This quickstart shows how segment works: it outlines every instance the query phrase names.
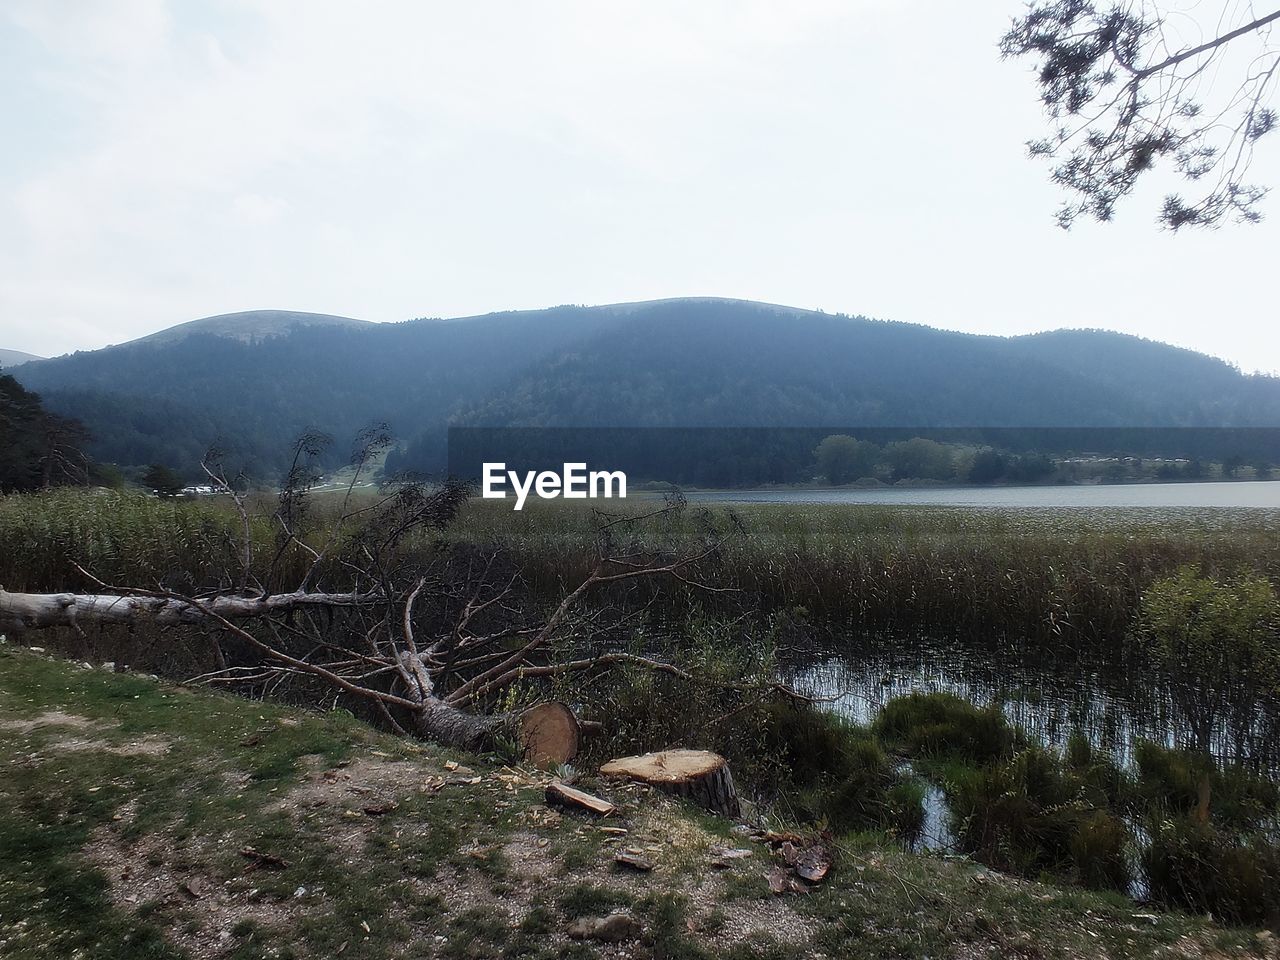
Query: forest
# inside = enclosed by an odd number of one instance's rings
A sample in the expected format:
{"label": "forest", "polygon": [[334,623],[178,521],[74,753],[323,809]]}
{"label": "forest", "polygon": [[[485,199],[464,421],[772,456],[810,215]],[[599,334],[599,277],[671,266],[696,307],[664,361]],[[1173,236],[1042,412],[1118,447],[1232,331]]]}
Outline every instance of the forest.
{"label": "forest", "polygon": [[[1193,426],[1269,426],[1280,420],[1280,379],[1243,374],[1220,360],[1150,341],[1099,331],[1066,331],[1005,339],[944,332],[932,328],[738,301],[702,299],[601,307],[567,307],[453,320],[420,320],[353,328],[313,326],[246,341],[202,332],[197,324],[179,339],[123,345],[20,366],[13,374],[57,413],[82,420],[94,436],[88,451],[99,460],[132,467],[160,461],[196,478],[200,455],[213,443],[234,447],[248,473],[279,476],[292,440],[307,429],[347,437],[373,422],[388,423],[403,443],[391,470],[440,470],[449,427],[826,427],[837,433],[854,428]],[[346,455],[333,448],[331,466]]]}

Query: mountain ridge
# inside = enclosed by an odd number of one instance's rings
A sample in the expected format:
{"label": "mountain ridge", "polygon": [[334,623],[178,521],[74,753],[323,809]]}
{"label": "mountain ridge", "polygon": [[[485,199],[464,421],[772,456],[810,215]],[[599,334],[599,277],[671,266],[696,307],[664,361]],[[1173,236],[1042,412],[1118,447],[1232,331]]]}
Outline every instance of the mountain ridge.
{"label": "mountain ridge", "polygon": [[192,335],[207,334],[243,340],[279,335],[297,327],[328,326],[358,327],[374,324],[370,321],[336,315],[275,309],[257,309],[208,316],[180,323],[121,344],[113,345],[114,348],[144,344],[169,343]]}
{"label": "mountain ridge", "polygon": [[21,365],[25,363],[46,359],[42,357],[22,351],[0,348],[0,369],[7,369]]}
{"label": "mountain ridge", "polygon": [[[275,470],[296,435],[314,428],[345,439],[372,421],[387,422],[407,441],[403,464],[421,464],[416,450],[438,449],[448,425],[665,426],[1280,426],[1280,378],[1244,374],[1222,360],[1153,341],[1105,331],[1065,330],[1013,337],[969,334],[914,324],[710,296],[502,312],[448,320],[427,318],[380,324],[312,313],[313,323],[278,322],[243,337],[249,318],[299,316],[286,310],[223,315],[174,327],[179,336],[152,336],[129,344],[25,364],[15,372],[56,411],[84,419],[97,439],[94,454],[127,465],[158,461],[190,466],[213,439],[238,440],[248,462]],[[205,322],[227,317],[243,320],[226,336],[226,324]]]}

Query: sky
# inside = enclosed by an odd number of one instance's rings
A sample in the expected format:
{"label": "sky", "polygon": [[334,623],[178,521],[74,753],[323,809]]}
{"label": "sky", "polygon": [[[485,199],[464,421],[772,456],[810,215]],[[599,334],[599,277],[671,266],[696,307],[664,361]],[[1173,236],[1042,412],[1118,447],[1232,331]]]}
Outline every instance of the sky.
{"label": "sky", "polygon": [[[926,3],[897,0],[642,0],[458,3],[307,0],[4,0],[0,15],[0,346],[48,356],[125,341],[200,316],[257,308],[316,311],[379,321],[681,296],[737,297],[1004,336],[1069,326],[1110,328],[1211,353],[1250,371],[1280,372],[1274,275],[1280,248],[1280,191],[1265,203],[1263,224],[1170,235],[1154,222],[1162,188],[1158,183],[1121,205],[1116,222],[1059,229],[1053,216],[1062,198],[1023,144],[1046,133],[1028,63],[1001,62],[996,45],[1022,0]],[[1259,145],[1253,179],[1280,185],[1280,135]],[[1180,0],[1192,22],[1210,0]]]}

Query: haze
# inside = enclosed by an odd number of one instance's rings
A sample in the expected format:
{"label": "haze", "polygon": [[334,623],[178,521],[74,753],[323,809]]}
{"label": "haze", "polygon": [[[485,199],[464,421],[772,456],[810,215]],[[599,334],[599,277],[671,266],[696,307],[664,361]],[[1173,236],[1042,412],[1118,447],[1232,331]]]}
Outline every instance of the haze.
{"label": "haze", "polygon": [[[1280,370],[1273,274],[1280,198],[1269,199],[1263,225],[1173,236],[1155,226],[1161,182],[1121,206],[1117,223],[1060,230],[1052,217],[1060,199],[1042,164],[1026,158],[1023,142],[1045,132],[1026,64],[1001,63],[995,46],[1019,0],[950,5],[858,0],[838,2],[448,3],[226,2],[195,5],[142,0],[71,3],[10,0],[0,12],[0,118],[8,135],[0,163],[0,347],[50,355],[125,341],[194,317],[266,306],[382,320],[692,295],[739,297],[1001,335],[1064,327],[1106,327],[1187,346],[1259,371]],[[1280,185],[1280,143],[1262,142],[1253,179]]]}

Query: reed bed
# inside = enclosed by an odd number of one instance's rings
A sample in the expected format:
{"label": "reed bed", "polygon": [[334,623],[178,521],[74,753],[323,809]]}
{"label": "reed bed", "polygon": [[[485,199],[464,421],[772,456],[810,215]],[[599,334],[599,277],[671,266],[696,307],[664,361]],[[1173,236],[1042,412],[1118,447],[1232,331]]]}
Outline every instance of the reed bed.
{"label": "reed bed", "polygon": [[[678,552],[713,536],[725,536],[723,548],[697,572],[704,579],[736,590],[728,595],[677,591],[676,602],[768,612],[784,611],[825,625],[923,629],[973,635],[1110,640],[1128,632],[1142,592],[1150,583],[1188,565],[1215,577],[1254,572],[1280,584],[1280,512],[1262,510],[1184,510],[968,509],[933,507],[750,504],[688,508],[636,529],[637,547]],[[166,582],[204,586],[220,582],[236,565],[236,518],[226,500],[166,501],[137,495],[66,490],[0,499],[0,583],[8,590],[42,591],[86,588],[73,562],[112,583],[147,584]],[[515,513],[507,502],[472,500],[446,533],[453,543],[506,552],[518,563],[533,595],[555,596],[581,581],[598,555],[593,512],[582,503],[534,502]],[[257,505],[253,530],[259,563],[272,556],[275,532],[266,500]],[[338,498],[317,497],[313,521],[318,532]],[[617,512],[643,512],[654,504],[632,500],[609,508]],[[426,537],[408,549],[430,549]]]}
{"label": "reed bed", "polygon": [[[1212,576],[1252,572],[1280,583],[1280,512],[1253,510],[1185,510],[967,509],[932,507],[754,504],[693,509],[647,532],[647,545],[661,550],[697,541],[712,527],[729,534],[723,549],[704,572],[721,585],[733,586],[754,609],[798,611],[827,624],[1053,638],[1115,638],[1126,633],[1144,588],[1188,564]],[[501,546],[517,555],[530,583],[553,591],[582,576],[594,557],[594,533],[589,509],[562,503],[532,503],[516,514],[505,503],[473,501],[451,534],[476,544]]]}
{"label": "reed bed", "polygon": [[[216,585],[238,568],[236,519],[228,504],[212,499],[205,501],[164,500],[130,493],[63,489],[45,493],[0,497],[0,584],[9,591],[34,592],[93,589],[93,582],[76,570],[77,566],[108,583],[147,587],[163,584],[182,589]],[[262,544],[274,537],[265,518],[254,518],[254,540]]]}

